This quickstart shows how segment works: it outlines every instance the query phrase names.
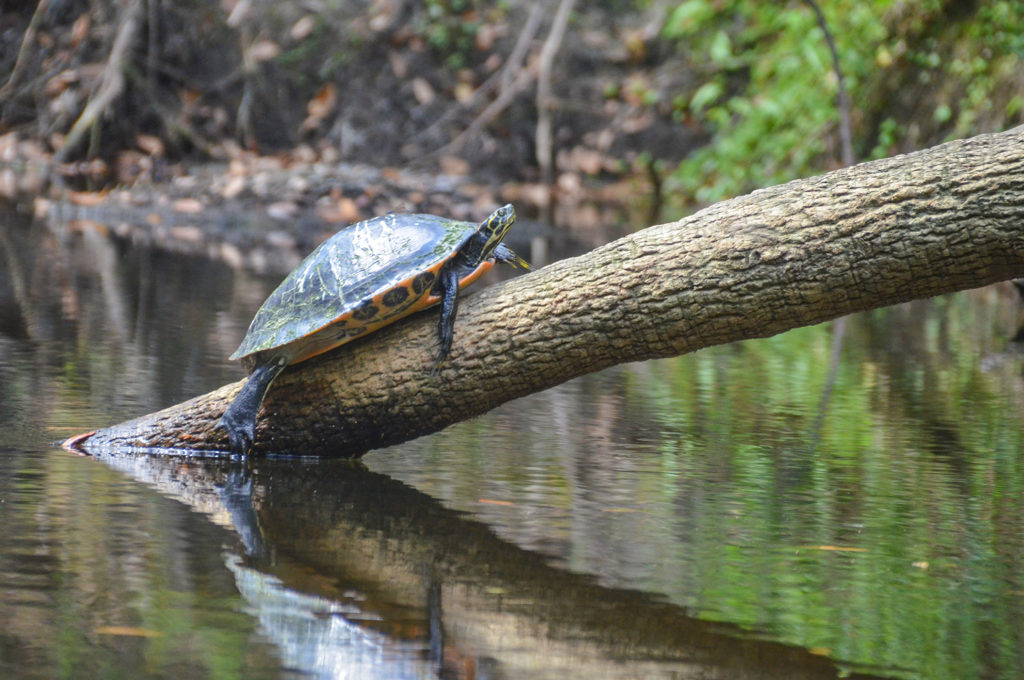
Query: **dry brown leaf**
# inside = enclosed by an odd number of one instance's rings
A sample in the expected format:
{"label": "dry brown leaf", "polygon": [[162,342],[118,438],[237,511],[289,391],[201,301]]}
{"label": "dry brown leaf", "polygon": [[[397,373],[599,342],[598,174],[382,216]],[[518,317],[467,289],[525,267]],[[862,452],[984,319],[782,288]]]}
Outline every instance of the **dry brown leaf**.
{"label": "dry brown leaf", "polygon": [[313,15],[307,14],[299,19],[292,27],[289,33],[291,38],[296,41],[301,41],[308,37],[313,31],[315,27],[315,20]]}
{"label": "dry brown leaf", "polygon": [[494,24],[488,23],[483,23],[477,30],[475,38],[476,47],[481,51],[485,52],[490,51],[493,47],[498,33]]}
{"label": "dry brown leaf", "polygon": [[301,130],[308,130],[315,129],[333,110],[337,101],[337,91],[333,84],[327,82],[314,96],[307,104],[307,116],[301,126]]}
{"label": "dry brown leaf", "polygon": [[202,95],[201,91],[194,89],[186,89],[179,90],[179,98],[182,104],[186,108],[191,108],[199,99]]}
{"label": "dry brown leaf", "polygon": [[17,133],[11,132],[0,136],[0,162],[12,162],[17,158],[18,138]]}
{"label": "dry brown leaf", "polygon": [[164,155],[165,148],[162,140],[156,136],[144,134],[139,134],[136,139],[136,145],[143,151],[152,156],[161,157]]}
{"label": "dry brown leaf", "polygon": [[171,228],[171,233],[172,237],[180,241],[194,243],[202,242],[203,236],[203,232],[199,227],[192,225],[184,225],[180,226],[175,226]]}
{"label": "dry brown leaf", "polygon": [[239,269],[244,265],[245,259],[240,250],[232,244],[226,243],[222,243],[220,247],[220,255],[221,259],[234,269]]}
{"label": "dry brown leaf", "polygon": [[464,82],[460,82],[455,85],[454,92],[455,100],[461,103],[465,103],[469,101],[477,89],[472,84]]}
{"label": "dry brown leaf", "polygon": [[[316,151],[307,144],[300,144],[291,151],[289,155],[292,162],[307,164],[311,164],[316,162],[318,156]],[[308,180],[306,180],[307,185],[308,187]]]}
{"label": "dry brown leaf", "polygon": [[411,82],[414,96],[419,103],[424,106],[428,106],[435,100],[435,93],[433,88],[427,80],[421,77],[417,77]]}
{"label": "dry brown leaf", "polygon": [[105,193],[88,192],[68,191],[67,196],[69,202],[75,205],[84,206],[94,206],[99,205],[105,202],[107,197]]}
{"label": "dry brown leaf", "polygon": [[12,169],[5,168],[0,171],[0,196],[8,197],[12,197],[16,195],[18,187],[17,177]]}
{"label": "dry brown leaf", "polygon": [[274,42],[270,40],[264,39],[258,41],[251,45],[247,52],[248,57],[256,62],[261,62],[270,60],[278,56],[280,52],[280,47]]}
{"label": "dry brown leaf", "polygon": [[557,179],[557,185],[559,190],[564,194],[568,196],[575,196],[579,195],[582,189],[583,185],[581,177],[577,173],[569,172],[562,172]]}
{"label": "dry brown leaf", "polygon": [[244,189],[246,185],[246,181],[244,177],[240,175],[231,175],[222,189],[221,188],[220,195],[226,199],[232,199],[239,195]]}
{"label": "dry brown leaf", "polygon": [[387,55],[392,71],[396,78],[403,80],[407,77],[408,70],[407,60],[396,50],[390,50]]}
{"label": "dry brown leaf", "polygon": [[195,198],[182,198],[173,202],[172,207],[176,212],[188,214],[197,214],[203,211],[205,207],[202,202]]}
{"label": "dry brown leaf", "polygon": [[595,175],[601,172],[605,166],[605,156],[599,151],[582,147],[575,147],[570,150],[560,151],[558,155],[558,167],[565,170],[576,170],[588,175]]}
{"label": "dry brown leaf", "polygon": [[70,35],[70,48],[73,50],[77,49],[82,42],[87,37],[91,24],[91,20],[88,13],[84,13],[77,18],[72,27]]}
{"label": "dry brown leaf", "polygon": [[463,176],[468,175],[470,168],[469,162],[459,157],[447,155],[439,158],[439,165],[442,173],[449,175],[456,175]]}
{"label": "dry brown leaf", "polygon": [[64,92],[71,84],[76,83],[79,79],[79,73],[75,70],[65,70],[50,78],[46,82],[43,87],[43,91],[45,95],[52,98]]}
{"label": "dry brown leaf", "polygon": [[343,197],[338,197],[337,199],[317,209],[318,216],[325,221],[333,224],[346,223],[353,223],[361,219],[361,213],[356,203],[351,198]]}
{"label": "dry brown leaf", "polygon": [[38,218],[43,218],[49,215],[51,207],[51,202],[45,198],[37,196],[33,201],[33,214]]}
{"label": "dry brown leaf", "polygon": [[369,22],[369,28],[376,33],[385,30],[391,23],[398,10],[396,3],[392,0],[375,0],[370,8],[371,16]]}

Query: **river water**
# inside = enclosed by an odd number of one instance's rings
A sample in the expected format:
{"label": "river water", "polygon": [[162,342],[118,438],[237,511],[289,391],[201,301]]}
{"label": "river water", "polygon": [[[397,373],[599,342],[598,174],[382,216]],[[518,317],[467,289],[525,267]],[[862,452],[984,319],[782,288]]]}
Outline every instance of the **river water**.
{"label": "river water", "polygon": [[766,339],[713,348],[675,359],[620,366],[518,401],[432,436],[367,455],[362,462],[133,456],[80,457],[52,445],[68,435],[138,416],[241,378],[242,370],[226,360],[275,278],[236,271],[219,262],[133,247],[96,223],[47,223],[6,205],[0,221],[0,678],[829,678],[841,674],[932,679],[1024,677],[1024,353],[1017,337],[1024,307],[1010,284],[884,309]]}

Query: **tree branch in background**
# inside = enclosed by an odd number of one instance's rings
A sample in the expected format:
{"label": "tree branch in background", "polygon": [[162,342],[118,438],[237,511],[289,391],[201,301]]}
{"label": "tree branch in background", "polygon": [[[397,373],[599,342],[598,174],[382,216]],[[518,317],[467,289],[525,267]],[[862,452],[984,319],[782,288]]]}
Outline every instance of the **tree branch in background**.
{"label": "tree branch in background", "polygon": [[44,14],[48,8],[49,0],[40,0],[23,37],[15,64],[7,81],[0,90],[0,99],[6,99],[10,97],[16,86],[18,78],[25,65],[30,50],[35,41],[36,32]]}
{"label": "tree branch in background", "polygon": [[498,97],[487,106],[471,123],[464,131],[460,133],[446,145],[428,154],[424,158],[431,158],[446,153],[457,151],[469,139],[478,134],[488,124],[500,115],[512,102],[518,94],[525,90],[535,76],[534,70],[529,67],[525,67],[519,71],[509,87],[502,90]]}
{"label": "tree branch in background", "polygon": [[[440,126],[446,123],[460,111],[466,109],[472,109],[482,104],[485,97],[497,88],[501,99],[501,94],[508,91],[518,94],[521,88],[516,89],[516,77],[525,70],[523,63],[530,45],[540,25],[545,5],[544,0],[537,0],[530,6],[530,11],[513,48],[501,69],[492,75],[473,92],[467,101],[458,103],[450,108],[435,121],[415,135],[413,139],[422,139],[428,137]],[[511,97],[504,101],[503,106],[483,124],[474,126],[476,119],[470,126],[477,131],[492,119],[511,102]],[[455,140],[429,155],[431,158],[452,148]],[[477,118],[483,118],[483,113]]]}
{"label": "tree branch in background", "polygon": [[[458,151],[465,142],[479,134],[482,129],[500,115],[533,80],[536,74],[535,69],[530,65],[522,65],[531,41],[536,33],[543,15],[543,10],[546,4],[545,0],[537,0],[533,5],[510,56],[505,65],[499,72],[487,80],[474,94],[474,100],[479,92],[481,97],[491,89],[500,86],[498,96],[480,112],[466,128],[445,145],[421,157],[417,162],[422,164],[441,155]],[[441,124],[444,117],[434,124]]]}
{"label": "tree branch in background", "polygon": [[[822,31],[833,62],[833,67],[837,75],[838,92],[837,105],[840,118],[841,158],[843,165],[847,167],[854,165],[856,161],[852,148],[852,138],[850,105],[845,86],[845,81],[836,45],[823,13],[815,0],[804,0],[815,14],[818,24]],[[832,345],[829,364],[829,370],[818,406],[818,410],[808,438],[812,447],[816,447],[820,441],[821,435],[833,388],[838,377],[842,349],[846,332],[848,316],[841,316],[835,320],[832,329]]]}
{"label": "tree branch in background", "polygon": [[64,161],[78,145],[85,133],[91,131],[95,135],[96,127],[110,105],[123,92],[125,85],[125,71],[129,49],[134,41],[140,24],[141,0],[131,0],[122,12],[117,33],[106,65],[100,78],[99,85],[83,111],[68,133],[55,157],[59,161]]}
{"label": "tree branch in background", "polygon": [[563,41],[569,18],[575,0],[561,0],[556,12],[547,38],[542,48],[538,63],[538,80],[536,100],[537,116],[535,151],[540,170],[541,184],[549,188],[553,183],[553,147],[551,91],[551,70],[554,59]]}
{"label": "tree branch in background", "polygon": [[804,0],[815,14],[818,24],[822,31],[833,61],[833,67],[837,75],[838,87],[838,106],[840,118],[840,129],[842,161],[844,166],[851,166],[857,162],[852,149],[852,139],[850,105],[845,86],[845,82],[837,48],[822,11],[815,0]]}

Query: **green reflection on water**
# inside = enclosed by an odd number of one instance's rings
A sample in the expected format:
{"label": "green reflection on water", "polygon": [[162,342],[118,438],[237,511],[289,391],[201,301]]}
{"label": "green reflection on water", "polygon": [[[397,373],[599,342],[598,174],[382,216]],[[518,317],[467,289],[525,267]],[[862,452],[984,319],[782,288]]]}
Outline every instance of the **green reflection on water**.
{"label": "green reflection on water", "polygon": [[0,602],[4,602],[0,628],[0,678],[282,678],[275,648],[262,639],[253,620],[245,613],[230,573],[223,565],[222,549],[236,541],[230,533],[94,461],[57,452],[27,454],[0,449],[4,472],[0,477],[0,523],[3,527],[0,555]]}
{"label": "green reflection on water", "polygon": [[773,338],[714,348],[676,359],[620,367],[506,406],[489,416],[369,458],[366,462],[492,524],[500,535],[548,555],[555,564],[600,575],[604,582],[662,594],[703,618],[739,624],[763,635],[822,651],[858,666],[924,678],[1020,677],[1024,670],[1022,559],[1022,360],[1011,343],[1021,306],[1007,288],[991,288],[849,317],[837,365],[830,360],[837,338],[832,324],[801,329]]}

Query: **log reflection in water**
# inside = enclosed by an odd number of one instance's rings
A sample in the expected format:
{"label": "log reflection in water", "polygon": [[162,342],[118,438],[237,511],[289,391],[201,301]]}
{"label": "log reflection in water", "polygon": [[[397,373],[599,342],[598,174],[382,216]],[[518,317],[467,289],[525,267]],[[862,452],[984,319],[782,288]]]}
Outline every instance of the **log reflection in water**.
{"label": "log reflection in water", "polygon": [[314,673],[377,664],[376,671],[402,676],[441,673],[470,678],[485,670],[489,677],[586,677],[837,678],[837,667],[829,660],[799,648],[738,636],[741,631],[691,618],[680,608],[643,593],[601,586],[590,576],[555,569],[540,556],[500,540],[488,527],[446,507],[409,486],[343,461],[261,460],[257,461],[163,456],[102,457],[105,462],[233,528],[241,538],[239,551],[227,556],[228,565],[268,636],[280,645],[287,663]]}

